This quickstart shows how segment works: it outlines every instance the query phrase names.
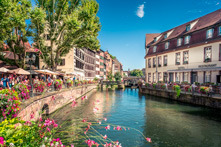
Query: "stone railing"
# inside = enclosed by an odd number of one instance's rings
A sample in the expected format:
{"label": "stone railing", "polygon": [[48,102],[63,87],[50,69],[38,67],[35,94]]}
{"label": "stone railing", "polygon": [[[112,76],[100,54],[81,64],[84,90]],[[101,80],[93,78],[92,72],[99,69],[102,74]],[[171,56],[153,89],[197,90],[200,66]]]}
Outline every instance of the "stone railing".
{"label": "stone railing", "polygon": [[74,100],[72,99],[76,99],[95,91],[97,87],[97,85],[93,84],[95,85],[85,85],[77,87],[70,89],[63,89],[59,91],[56,91],[48,93],[38,96],[33,97],[30,99],[29,99],[22,103],[20,113],[19,111],[18,117],[21,117],[21,119],[26,120],[30,120],[32,114],[33,117],[34,115],[34,120],[36,120],[40,118],[42,114],[46,114],[46,115],[50,114],[54,112],[60,108],[68,104]]}

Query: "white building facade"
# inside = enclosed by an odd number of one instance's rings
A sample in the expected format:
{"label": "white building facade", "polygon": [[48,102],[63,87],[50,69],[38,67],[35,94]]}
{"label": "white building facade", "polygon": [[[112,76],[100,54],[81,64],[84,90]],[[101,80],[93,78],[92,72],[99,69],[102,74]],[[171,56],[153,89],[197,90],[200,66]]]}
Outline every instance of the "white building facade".
{"label": "white building facade", "polygon": [[145,45],[146,52],[145,60],[146,68],[146,79],[145,77],[147,83],[154,83],[159,81],[170,82],[179,82],[177,83],[186,82],[191,83],[195,82],[202,83],[220,83],[221,67],[221,24],[219,21],[221,18],[221,9],[214,12],[189,22],[165,32],[158,34],[146,34],[146,47]]}

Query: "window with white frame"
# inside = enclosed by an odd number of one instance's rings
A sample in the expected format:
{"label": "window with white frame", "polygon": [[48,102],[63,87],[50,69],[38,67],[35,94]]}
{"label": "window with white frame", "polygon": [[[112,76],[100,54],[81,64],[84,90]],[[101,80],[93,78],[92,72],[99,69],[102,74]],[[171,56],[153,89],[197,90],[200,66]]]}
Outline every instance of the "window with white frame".
{"label": "window with white frame", "polygon": [[153,58],[153,67],[156,67],[156,58]]}
{"label": "window with white frame", "polygon": [[188,55],[189,52],[188,51],[184,51],[183,54],[183,64],[188,64],[189,58],[189,53]]}
{"label": "window with white frame", "polygon": [[153,73],[153,82],[156,82],[156,75],[157,74]]}
{"label": "window with white frame", "polygon": [[176,57],[175,55],[176,59],[176,65],[180,65],[181,59],[180,61],[181,57],[180,53],[176,53]]}
{"label": "window with white frame", "polygon": [[169,47],[169,42],[166,42],[165,45],[165,49],[168,49]]}
{"label": "window with white frame", "polygon": [[204,50],[204,54],[205,52],[204,57],[204,61],[207,62],[211,62],[212,54],[212,48],[210,47],[205,47]]}
{"label": "window with white frame", "polygon": [[153,48],[153,52],[156,52],[157,48],[157,46],[154,46]]}
{"label": "window with white frame", "polygon": [[184,72],[186,73],[183,73],[183,80],[184,82],[188,82],[188,72]]}
{"label": "window with white frame", "polygon": [[218,33],[218,35],[221,35],[221,26],[219,26]]}
{"label": "window with white frame", "polygon": [[177,46],[181,46],[182,44],[182,38],[179,38],[177,41]]}
{"label": "window with white frame", "polygon": [[190,40],[191,36],[187,35],[189,36],[185,36],[184,40],[184,44],[189,44],[190,42]]}
{"label": "window with white frame", "polygon": [[164,36],[164,39],[168,38],[167,37],[167,32]]}
{"label": "window with white frame", "polygon": [[165,55],[163,60],[164,64],[164,66],[167,66],[167,55]]}
{"label": "window with white frame", "polygon": [[204,82],[206,83],[210,83],[211,81],[211,71],[205,71],[204,74]]}
{"label": "window with white frame", "polygon": [[158,75],[158,81],[161,81],[162,77],[161,76],[161,72],[159,72]]}
{"label": "window with white frame", "polygon": [[148,73],[148,82],[151,82],[151,73]]}
{"label": "window with white frame", "polygon": [[180,82],[180,73],[175,73],[175,78],[176,82]]}
{"label": "window with white frame", "polygon": [[211,29],[207,30],[206,35],[207,40],[208,39],[213,37],[213,35],[214,29]]}
{"label": "window with white frame", "polygon": [[160,55],[158,58],[158,67],[161,67],[162,63],[162,57]]}
{"label": "window with white frame", "polygon": [[151,59],[148,59],[148,68],[151,68]]}

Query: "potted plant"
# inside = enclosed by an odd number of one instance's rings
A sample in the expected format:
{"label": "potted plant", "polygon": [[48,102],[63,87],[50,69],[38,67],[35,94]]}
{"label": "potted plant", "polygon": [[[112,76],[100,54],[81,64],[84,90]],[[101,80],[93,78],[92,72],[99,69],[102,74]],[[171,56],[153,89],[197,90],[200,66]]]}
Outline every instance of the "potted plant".
{"label": "potted plant", "polygon": [[35,89],[36,93],[40,94],[44,92],[46,86],[45,82],[41,81],[37,81],[39,82],[35,82],[33,86]]}
{"label": "potted plant", "polygon": [[27,85],[20,83],[18,84],[17,84],[13,87],[16,92],[17,90],[18,95],[22,100],[26,100],[30,98],[29,91],[29,90],[27,86]]}
{"label": "potted plant", "polygon": [[59,90],[62,89],[62,84],[61,80],[58,79],[54,81],[54,84],[55,90]]}
{"label": "potted plant", "polygon": [[69,78],[66,82],[67,84],[67,88],[69,88],[73,86],[73,81],[70,79]]}

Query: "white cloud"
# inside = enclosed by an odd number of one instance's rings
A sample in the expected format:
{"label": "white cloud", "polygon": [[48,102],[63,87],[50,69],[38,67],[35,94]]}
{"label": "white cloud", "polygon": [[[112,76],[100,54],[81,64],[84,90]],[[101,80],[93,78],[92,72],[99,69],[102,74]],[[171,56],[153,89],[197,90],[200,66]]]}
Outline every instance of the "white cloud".
{"label": "white cloud", "polygon": [[219,5],[220,3],[219,2],[215,5]]}
{"label": "white cloud", "polygon": [[136,14],[138,17],[143,18],[144,16],[144,4],[143,4],[139,6],[137,11]]}

